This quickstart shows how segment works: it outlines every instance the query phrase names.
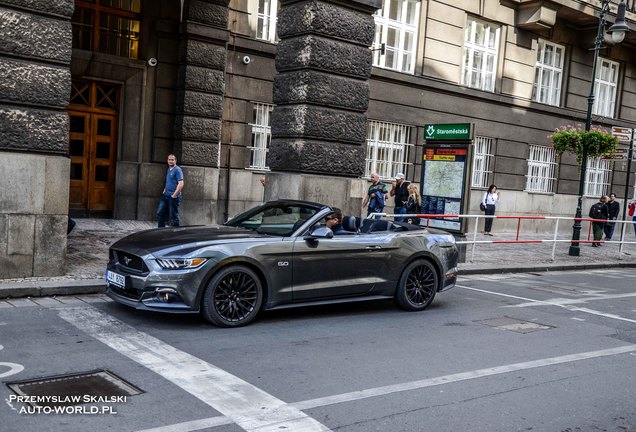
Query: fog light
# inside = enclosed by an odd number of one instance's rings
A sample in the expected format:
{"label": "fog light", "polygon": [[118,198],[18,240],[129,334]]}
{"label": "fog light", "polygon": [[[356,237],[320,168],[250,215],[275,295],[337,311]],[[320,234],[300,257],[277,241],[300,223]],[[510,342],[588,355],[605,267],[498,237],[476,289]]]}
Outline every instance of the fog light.
{"label": "fog light", "polygon": [[167,303],[172,303],[178,300],[179,298],[177,291],[171,288],[160,288],[155,291],[155,296],[160,302]]}

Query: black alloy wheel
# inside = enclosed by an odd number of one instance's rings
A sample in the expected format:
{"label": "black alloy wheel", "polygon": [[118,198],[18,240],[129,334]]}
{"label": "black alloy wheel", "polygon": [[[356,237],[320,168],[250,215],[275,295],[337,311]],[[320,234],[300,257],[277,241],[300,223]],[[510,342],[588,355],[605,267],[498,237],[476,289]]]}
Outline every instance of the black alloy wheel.
{"label": "black alloy wheel", "polygon": [[202,312],[207,321],[221,327],[236,327],[245,325],[252,321],[260,309],[263,298],[263,289],[259,278],[256,273],[247,267],[239,265],[233,265],[224,268],[214,275],[206,287],[203,298]]}
{"label": "black alloy wheel", "polygon": [[421,259],[412,262],[405,268],[401,276],[395,295],[395,299],[398,305],[403,309],[410,311],[419,311],[424,309],[431,304],[436,294],[439,285],[437,272],[431,262]]}

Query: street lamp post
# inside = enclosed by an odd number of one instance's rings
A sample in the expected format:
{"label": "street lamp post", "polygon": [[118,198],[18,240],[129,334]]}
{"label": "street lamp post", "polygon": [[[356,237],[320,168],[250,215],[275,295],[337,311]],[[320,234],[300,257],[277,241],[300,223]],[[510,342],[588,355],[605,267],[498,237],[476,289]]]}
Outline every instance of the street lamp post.
{"label": "street lamp post", "polygon": [[[595,89],[596,71],[599,53],[604,39],[604,31],[607,13],[611,0],[602,0],[598,29],[593,50],[594,54],[592,68],[592,75],[590,93],[588,97],[588,103],[585,128],[586,133],[590,131],[592,119],[592,112],[595,96]],[[578,201],[573,228],[572,241],[569,250],[569,256],[580,256],[580,238],[582,211],[582,207],[585,185],[587,162],[587,149],[584,145],[582,156],[579,184],[579,194]],[[623,41],[626,33],[630,30],[625,20],[625,15],[626,7],[625,0],[622,0],[618,6],[617,16],[614,24],[610,27],[608,31],[612,36],[614,43],[619,43]]]}

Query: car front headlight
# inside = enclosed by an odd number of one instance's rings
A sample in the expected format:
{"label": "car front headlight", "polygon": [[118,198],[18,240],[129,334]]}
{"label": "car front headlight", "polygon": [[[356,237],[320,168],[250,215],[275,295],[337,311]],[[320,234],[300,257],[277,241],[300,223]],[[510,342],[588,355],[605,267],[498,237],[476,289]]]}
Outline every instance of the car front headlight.
{"label": "car front headlight", "polygon": [[205,258],[166,258],[162,259],[155,259],[155,262],[163,269],[170,270],[193,269],[199,267],[204,264],[208,260]]}

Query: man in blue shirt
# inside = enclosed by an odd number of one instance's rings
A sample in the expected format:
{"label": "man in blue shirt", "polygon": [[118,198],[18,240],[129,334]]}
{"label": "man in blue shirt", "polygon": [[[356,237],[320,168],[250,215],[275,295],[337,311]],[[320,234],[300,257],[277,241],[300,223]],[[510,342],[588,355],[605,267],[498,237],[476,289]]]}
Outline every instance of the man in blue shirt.
{"label": "man in blue shirt", "polygon": [[170,154],[167,159],[168,167],[165,184],[157,211],[158,227],[166,227],[166,213],[168,213],[168,221],[172,221],[173,226],[178,227],[180,223],[179,212],[179,207],[181,200],[181,194],[184,184],[184,177],[182,169],[176,165],[177,160],[175,154]]}

